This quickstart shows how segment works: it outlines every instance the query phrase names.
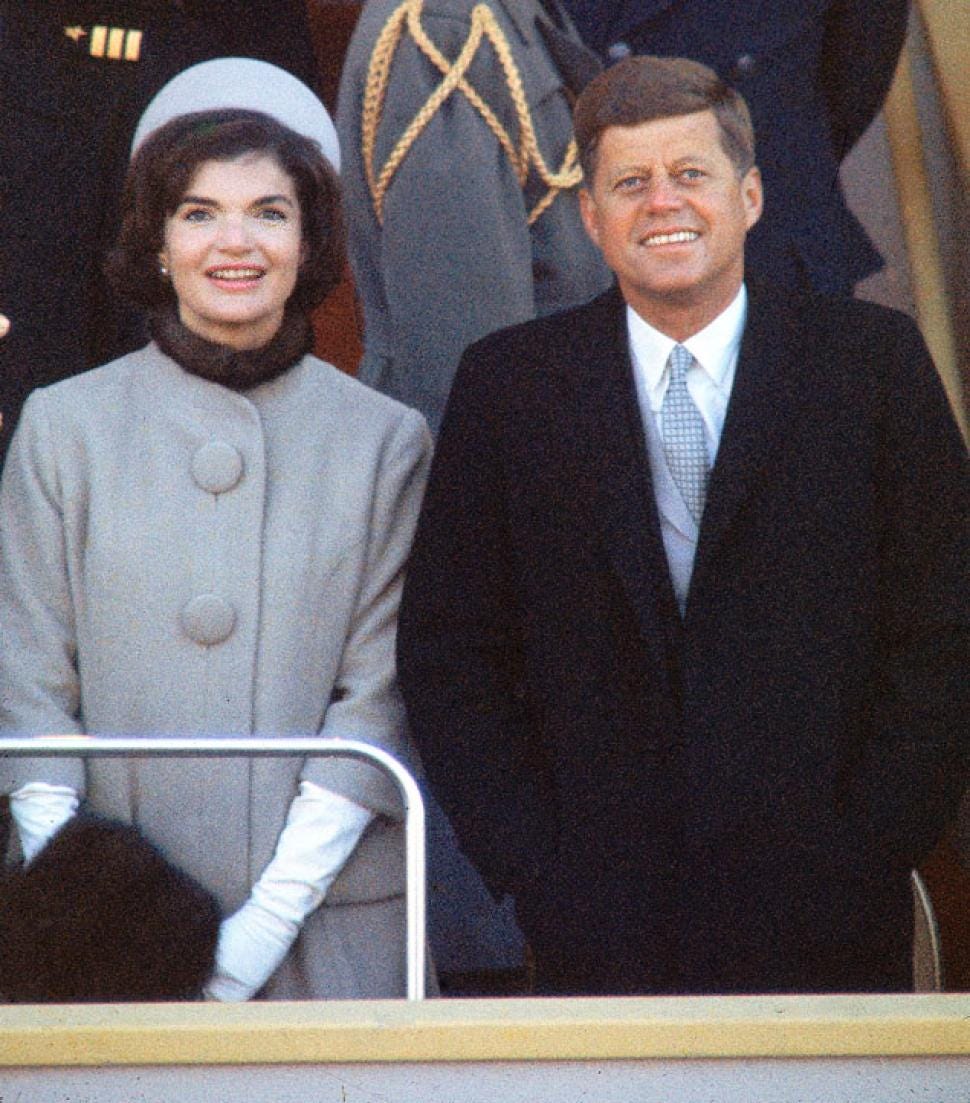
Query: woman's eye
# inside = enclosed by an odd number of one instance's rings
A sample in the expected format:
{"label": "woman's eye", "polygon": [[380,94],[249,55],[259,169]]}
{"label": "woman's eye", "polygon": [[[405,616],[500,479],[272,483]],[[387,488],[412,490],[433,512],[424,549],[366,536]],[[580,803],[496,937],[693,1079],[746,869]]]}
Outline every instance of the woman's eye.
{"label": "woman's eye", "polygon": [[264,221],[283,222],[287,221],[288,216],[285,211],[275,208],[261,208],[257,213],[257,217]]}
{"label": "woman's eye", "polygon": [[205,208],[189,208],[183,212],[182,219],[187,222],[204,222],[209,220],[212,216],[211,212]]}

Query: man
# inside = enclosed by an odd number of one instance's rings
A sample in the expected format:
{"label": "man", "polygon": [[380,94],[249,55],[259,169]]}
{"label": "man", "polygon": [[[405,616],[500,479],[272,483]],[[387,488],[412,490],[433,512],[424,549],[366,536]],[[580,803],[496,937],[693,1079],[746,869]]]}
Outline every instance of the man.
{"label": "man", "polygon": [[846,203],[839,181],[840,164],[877,115],[889,89],[906,32],[909,0],[790,0],[739,4],[729,0],[563,0],[584,40],[608,61],[634,54],[688,56],[711,67],[740,91],[749,107],[759,143],[759,163],[770,204],[747,242],[746,261],[749,273],[797,287],[849,294],[858,281],[879,269],[882,259]]}
{"label": "man", "polygon": [[427,773],[468,854],[495,893],[510,891],[535,958],[538,992],[565,994],[785,992],[909,988],[912,923],[909,870],[935,842],[962,789],[966,755],[967,555],[965,451],[922,341],[909,318],[851,299],[795,296],[743,281],[744,238],[761,213],[762,190],[744,101],[709,69],[684,59],[631,58],[594,80],[578,101],[574,122],[588,186],[581,199],[585,225],[617,276],[618,287],[582,307],[494,334],[466,352],[453,388],[410,565],[399,629],[399,676]]}

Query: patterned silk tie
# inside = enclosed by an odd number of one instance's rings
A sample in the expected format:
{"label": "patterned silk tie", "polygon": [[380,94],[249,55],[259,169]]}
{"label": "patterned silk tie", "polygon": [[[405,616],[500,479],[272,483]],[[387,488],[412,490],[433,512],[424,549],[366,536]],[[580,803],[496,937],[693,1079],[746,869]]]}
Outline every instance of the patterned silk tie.
{"label": "patterned silk tie", "polygon": [[686,385],[686,372],[695,360],[690,352],[680,344],[672,349],[668,362],[670,380],[661,408],[661,429],[665,455],[673,478],[695,520],[699,523],[704,508],[709,470],[708,456],[702,417],[690,395]]}

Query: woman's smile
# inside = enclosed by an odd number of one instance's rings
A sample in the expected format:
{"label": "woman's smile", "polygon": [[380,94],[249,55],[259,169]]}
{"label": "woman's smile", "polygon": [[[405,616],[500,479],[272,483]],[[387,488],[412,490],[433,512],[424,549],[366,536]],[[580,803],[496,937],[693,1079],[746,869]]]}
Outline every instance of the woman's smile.
{"label": "woman's smile", "polygon": [[251,153],[230,161],[205,161],[193,176],[179,205],[165,222],[164,245],[158,259],[169,274],[183,324],[200,336],[239,350],[264,346],[275,335],[296,282],[302,253],[302,232],[299,202],[293,181],[271,156]]}

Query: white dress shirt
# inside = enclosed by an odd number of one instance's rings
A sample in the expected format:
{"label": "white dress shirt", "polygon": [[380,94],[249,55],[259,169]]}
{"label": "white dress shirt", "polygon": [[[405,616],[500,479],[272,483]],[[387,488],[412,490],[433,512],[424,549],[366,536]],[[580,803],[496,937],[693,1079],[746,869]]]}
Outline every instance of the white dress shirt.
{"label": "white dress shirt", "polygon": [[[693,355],[695,362],[686,374],[687,388],[703,419],[710,461],[713,466],[730,398],[746,316],[747,300],[746,290],[743,284],[737,295],[723,312],[701,331],[680,343]],[[677,342],[653,327],[628,306],[627,323],[631,355],[635,372],[638,398],[643,417],[650,415],[662,439],[660,416],[661,406],[669,383],[668,358]]]}
{"label": "white dress shirt", "polygon": [[[638,400],[646,433],[662,535],[674,589],[682,614],[685,610],[699,528],[675,487],[664,457],[661,408],[670,378],[667,362],[676,341],[654,328],[628,306],[627,311],[627,329]],[[681,343],[695,358],[686,375],[686,387],[703,420],[709,459],[713,467],[727,413],[747,311],[747,294],[743,284],[737,295],[723,312],[702,330]]]}

